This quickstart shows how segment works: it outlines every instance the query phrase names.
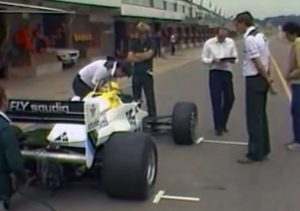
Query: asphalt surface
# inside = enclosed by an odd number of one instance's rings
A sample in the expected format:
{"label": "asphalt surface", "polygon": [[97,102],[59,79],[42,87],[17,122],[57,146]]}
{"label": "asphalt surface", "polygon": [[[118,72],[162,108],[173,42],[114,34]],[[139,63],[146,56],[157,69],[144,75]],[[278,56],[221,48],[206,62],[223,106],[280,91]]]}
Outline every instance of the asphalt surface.
{"label": "asphalt surface", "polygon": [[[171,137],[167,136],[155,136],[159,151],[159,170],[155,192],[151,198],[145,202],[125,201],[114,200],[107,197],[100,187],[90,184],[84,184],[67,187],[52,197],[48,197],[45,192],[38,190],[28,190],[27,193],[43,199],[53,206],[57,211],[71,210],[76,211],[84,210],[89,211],[107,210],[120,211],[150,211],[154,210],[169,211],[197,211],[201,210],[210,211],[299,211],[300,207],[299,202],[300,185],[298,181],[300,177],[299,163],[299,154],[286,151],[284,145],[292,139],[289,108],[289,103],[277,77],[275,77],[277,83],[278,96],[269,96],[268,107],[269,120],[272,148],[272,152],[267,162],[244,166],[239,164],[235,161],[246,154],[246,146],[241,146],[204,143],[190,147],[175,146]],[[156,94],[159,113],[163,115],[171,113],[175,103],[181,101],[189,101],[197,103],[199,114],[198,136],[210,140],[223,140],[237,142],[247,142],[245,119],[244,88],[244,80],[241,74],[241,64],[234,67],[234,82],[236,99],[228,126],[230,132],[222,137],[214,137],[208,83],[208,73],[207,68],[199,62],[192,62],[186,65],[160,75],[156,79]],[[188,202],[163,200],[157,205],[152,203],[154,196],[159,190],[165,190],[167,194],[180,196],[197,197],[201,198],[200,202]],[[48,209],[22,197],[18,196],[14,199],[15,210],[26,211],[41,211]],[[280,59],[283,55],[275,51],[274,56]]]}

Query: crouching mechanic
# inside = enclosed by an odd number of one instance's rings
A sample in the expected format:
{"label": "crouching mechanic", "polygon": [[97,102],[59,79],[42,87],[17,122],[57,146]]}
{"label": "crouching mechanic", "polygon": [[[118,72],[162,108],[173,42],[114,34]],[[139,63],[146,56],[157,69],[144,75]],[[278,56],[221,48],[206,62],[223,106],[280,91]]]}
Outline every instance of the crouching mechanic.
{"label": "crouching mechanic", "polygon": [[85,96],[91,92],[96,88],[101,88],[107,81],[111,79],[116,78],[130,77],[132,74],[132,64],[125,60],[119,60],[109,57],[104,60],[99,60],[92,63],[82,68],[74,79],[73,82],[73,90],[75,94],[81,98],[85,97]]}
{"label": "crouching mechanic", "polygon": [[0,210],[8,210],[10,207],[10,201],[13,193],[26,183],[26,175],[20,150],[18,143],[17,137],[12,127],[9,118],[5,114],[6,109],[8,104],[6,96],[4,89],[0,87]]}

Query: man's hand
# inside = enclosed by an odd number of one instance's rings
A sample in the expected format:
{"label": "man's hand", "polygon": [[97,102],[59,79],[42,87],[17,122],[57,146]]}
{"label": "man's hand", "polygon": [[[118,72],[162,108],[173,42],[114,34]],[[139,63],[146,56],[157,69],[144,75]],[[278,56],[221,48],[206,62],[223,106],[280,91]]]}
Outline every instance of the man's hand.
{"label": "man's hand", "polygon": [[214,58],[212,62],[214,64],[218,64],[223,63],[219,60],[221,59],[215,58]]}
{"label": "man's hand", "polygon": [[12,185],[13,193],[16,193],[19,187],[17,179],[14,175],[11,175]]}
{"label": "man's hand", "polygon": [[287,79],[285,80],[289,83],[293,80],[298,80],[300,77],[300,73],[298,72],[292,72],[288,74],[285,79]]}
{"label": "man's hand", "polygon": [[136,57],[136,53],[132,52],[129,52],[128,55],[127,60],[134,63],[138,62],[138,58]]}
{"label": "man's hand", "polygon": [[26,181],[27,180],[23,181],[20,181],[15,175],[11,174],[12,185],[13,193],[15,193],[21,188],[25,185]]}
{"label": "man's hand", "polygon": [[276,90],[275,90],[273,85],[271,85],[269,86],[270,92],[272,95],[277,95],[277,94]]}
{"label": "man's hand", "polygon": [[274,84],[274,80],[269,76],[268,75],[267,80],[269,86],[269,90],[272,95],[276,95],[278,93],[275,91]]}

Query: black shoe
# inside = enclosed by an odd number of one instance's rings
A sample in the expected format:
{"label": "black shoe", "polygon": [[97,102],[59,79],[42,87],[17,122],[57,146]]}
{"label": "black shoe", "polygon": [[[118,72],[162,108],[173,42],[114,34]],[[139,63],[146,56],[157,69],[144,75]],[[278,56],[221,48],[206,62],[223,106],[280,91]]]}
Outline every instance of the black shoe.
{"label": "black shoe", "polygon": [[267,156],[266,156],[261,160],[264,161],[269,161],[269,157]]}
{"label": "black shoe", "polygon": [[3,202],[4,211],[5,210],[10,210],[10,206],[8,202]]}
{"label": "black shoe", "polygon": [[238,160],[236,161],[240,164],[252,164],[258,161],[254,160],[253,160],[247,157],[246,157]]}
{"label": "black shoe", "polygon": [[224,127],[223,132],[228,133],[229,131],[226,127],[225,129]]}
{"label": "black shoe", "polygon": [[239,164],[251,164],[255,163],[260,162],[268,161],[268,156],[263,157],[265,158],[259,159],[254,159],[256,160],[247,157],[240,159],[237,161]]}
{"label": "black shoe", "polygon": [[216,133],[216,136],[222,136],[223,134],[223,132],[221,131],[216,131],[215,135]]}

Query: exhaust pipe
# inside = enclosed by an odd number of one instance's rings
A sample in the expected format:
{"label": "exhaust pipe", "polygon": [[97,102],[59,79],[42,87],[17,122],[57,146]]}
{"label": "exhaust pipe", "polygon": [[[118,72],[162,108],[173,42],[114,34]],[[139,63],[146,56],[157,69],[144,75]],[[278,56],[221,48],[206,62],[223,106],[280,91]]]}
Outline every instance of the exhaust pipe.
{"label": "exhaust pipe", "polygon": [[86,163],[86,159],[85,155],[72,153],[74,154],[68,153],[51,152],[36,150],[22,150],[21,152],[22,156],[26,159],[43,160],[51,161],[56,162],[74,164],[84,164]]}

